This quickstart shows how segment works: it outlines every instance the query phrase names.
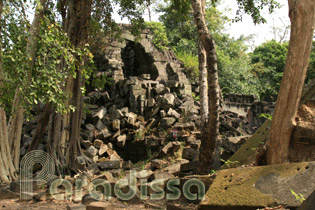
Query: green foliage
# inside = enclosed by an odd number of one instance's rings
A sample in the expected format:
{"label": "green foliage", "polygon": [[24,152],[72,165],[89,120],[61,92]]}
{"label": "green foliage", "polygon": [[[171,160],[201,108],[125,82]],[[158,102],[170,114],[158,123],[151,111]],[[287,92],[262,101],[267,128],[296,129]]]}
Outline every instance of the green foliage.
{"label": "green foliage", "polygon": [[270,40],[272,41],[268,41],[257,47],[255,49],[251,55],[251,61],[253,65],[252,71],[259,79],[258,85],[261,91],[261,98],[263,99],[271,96],[276,98],[277,94],[279,90],[282,77],[285,65],[288,45],[288,43],[279,43],[274,40]]}
{"label": "green foliage", "polygon": [[181,52],[190,53],[196,55],[198,51],[196,43],[197,43],[197,32],[195,27],[193,18],[192,13],[191,2],[188,0],[183,1],[168,1],[165,5],[161,5],[157,12],[163,13],[162,14],[159,19],[165,26],[167,35],[169,41],[169,45],[171,46],[175,53]]}
{"label": "green foliage", "polygon": [[15,4],[11,3],[6,3],[8,4],[4,4],[2,17],[1,21],[2,29],[1,33],[2,43],[2,74],[3,79],[1,88],[0,93],[0,104],[3,105],[6,111],[10,112],[16,88],[21,86],[24,82],[27,76],[25,66],[24,64],[28,62],[28,61],[25,55],[26,54],[27,34],[28,28],[30,24],[26,22]]}
{"label": "green foliage", "polygon": [[262,23],[266,23],[266,21],[263,16],[262,18],[261,12],[263,9],[267,7],[270,13],[274,12],[275,9],[280,7],[280,4],[275,0],[237,0],[238,8],[236,15],[237,14],[235,21],[242,21],[242,16],[243,14],[247,14],[251,16],[254,23],[257,24]]}
{"label": "green foliage", "polygon": [[[86,62],[85,68],[80,69],[83,77],[87,78],[91,71],[90,67],[92,62],[93,55],[88,51],[87,46],[81,49],[72,47],[67,35],[64,31],[60,23],[55,22],[56,18],[54,11],[53,5],[51,5],[46,12],[46,16],[40,21],[40,28],[37,43],[37,47],[35,55],[35,59],[27,57],[26,46],[29,41],[28,28],[30,24],[26,22],[21,24],[24,20],[22,16],[9,12],[14,9],[11,5],[7,5],[3,24],[4,30],[2,30],[3,54],[3,62],[4,84],[0,93],[6,94],[1,98],[6,106],[6,110],[10,111],[10,105],[13,100],[14,93],[18,89],[22,95],[21,105],[25,107],[28,112],[32,107],[40,103],[44,104],[49,102],[55,107],[57,112],[64,113],[71,110],[75,110],[73,106],[67,107],[64,105],[65,99],[70,95],[66,95],[64,91],[65,82],[68,77],[76,77],[77,64],[81,62]],[[33,69],[30,69],[30,60],[34,63]]]}
{"label": "green foliage", "polygon": [[257,83],[258,79],[251,71],[251,65],[249,56],[246,53],[247,48],[244,43],[244,39],[242,38],[236,40],[231,37],[230,39],[228,35],[224,35],[219,38],[217,52],[218,62],[219,80],[220,86],[224,94],[230,93],[237,94],[248,94],[259,95],[259,88],[257,87]]}
{"label": "green foliage", "polygon": [[185,72],[191,80],[198,80],[199,72],[199,70],[198,65],[199,67],[198,56],[196,55],[191,54],[193,53],[186,53],[185,51],[181,51],[177,53],[177,58],[183,62],[185,66]]}
{"label": "green foliage", "polygon": [[272,120],[272,115],[270,114],[264,113],[262,113],[258,116],[261,117],[262,117],[269,120]]}
{"label": "green foliage", "polygon": [[307,73],[305,83],[309,83],[311,81],[309,80],[315,79],[315,40],[312,45],[312,47],[310,57]]}
{"label": "green foliage", "polygon": [[300,193],[297,194],[296,192],[291,189],[290,192],[291,190],[292,195],[294,195],[295,199],[302,203],[304,202],[302,201],[306,201],[305,200],[304,196]]}
{"label": "green foliage", "polygon": [[232,167],[233,164],[237,164],[240,162],[238,161],[234,161],[228,160],[220,159],[224,164],[225,165],[229,168]]}
{"label": "green foliage", "polygon": [[150,29],[153,34],[153,43],[157,49],[158,48],[159,50],[163,50],[167,49],[167,46],[169,43],[165,30],[165,26],[162,23],[158,22],[146,22],[146,27]]}

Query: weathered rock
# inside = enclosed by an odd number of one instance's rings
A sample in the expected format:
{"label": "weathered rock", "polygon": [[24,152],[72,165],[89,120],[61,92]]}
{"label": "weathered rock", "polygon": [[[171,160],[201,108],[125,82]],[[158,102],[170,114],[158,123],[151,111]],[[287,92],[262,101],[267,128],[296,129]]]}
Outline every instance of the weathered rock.
{"label": "weathered rock", "polygon": [[313,191],[313,192],[302,204],[297,210],[313,210],[315,206],[315,191]]}
{"label": "weathered rock", "polygon": [[91,131],[95,130],[95,126],[91,124],[86,124],[85,127],[87,130]]}
{"label": "weathered rock", "polygon": [[167,118],[163,118],[160,123],[160,127],[164,129],[170,128],[176,121],[176,119],[172,117],[165,117]]}
{"label": "weathered rock", "polygon": [[110,109],[109,111],[109,115],[111,119],[112,120],[116,119],[120,119],[123,115],[123,113],[118,109],[117,108],[114,104]]}
{"label": "weathered rock", "polygon": [[112,170],[111,173],[113,177],[117,178],[121,177],[122,173],[122,170],[120,169],[114,169],[116,170]]}
{"label": "weathered rock", "polygon": [[181,164],[185,164],[190,162],[189,161],[185,159],[181,160],[181,161],[174,164],[170,165],[163,169],[163,171],[168,172],[168,173],[173,175],[176,176],[180,174],[180,170]]}
{"label": "weathered rock", "polygon": [[95,126],[99,131],[101,131],[105,129],[106,127],[102,122],[101,120],[98,120]]}
{"label": "weathered rock", "polygon": [[88,157],[93,158],[97,155],[98,150],[93,146],[90,146],[85,152]]}
{"label": "weathered rock", "polygon": [[168,93],[170,93],[170,89],[166,87],[162,84],[158,84],[155,89],[156,94],[158,95],[162,95]]}
{"label": "weathered rock", "polygon": [[119,169],[121,166],[121,164],[119,160],[116,160],[112,161],[106,161],[97,163],[97,165],[98,165],[100,169],[104,170],[113,169]]}
{"label": "weathered rock", "polygon": [[168,116],[175,117],[176,119],[180,119],[181,115],[176,111],[171,108],[170,108],[168,112],[167,113]]}
{"label": "weathered rock", "polygon": [[223,142],[222,146],[225,150],[229,152],[234,153],[247,141],[247,139],[251,137],[250,135],[245,135],[247,136],[228,137],[227,139],[223,139],[222,144]]}
{"label": "weathered rock", "polygon": [[101,145],[98,151],[98,153],[101,157],[106,151],[107,153],[108,147],[108,146],[104,144],[101,144]]}
{"label": "weathered rock", "polygon": [[294,129],[291,137],[290,152],[289,156],[290,162],[315,161],[315,100],[309,100],[303,105],[299,108],[296,119],[296,125]]}
{"label": "weathered rock", "polygon": [[117,131],[120,130],[120,120],[119,119],[115,119],[114,121],[113,119],[112,125],[112,129],[113,131]]}
{"label": "weathered rock", "polygon": [[81,144],[85,147],[83,148],[88,149],[91,145],[92,147],[92,143],[88,140],[85,140],[81,141]]}
{"label": "weathered rock", "polygon": [[154,173],[150,170],[141,170],[143,171],[138,171],[136,174],[136,178],[139,179],[147,179]]}
{"label": "weathered rock", "polygon": [[181,144],[179,141],[172,142],[173,146],[172,145],[173,152],[178,152],[180,150]]}
{"label": "weathered rock", "polygon": [[86,206],[84,205],[67,205],[67,210],[86,210]]}
{"label": "weathered rock", "polygon": [[184,103],[182,103],[179,107],[179,111],[180,109],[181,113],[189,113],[194,107],[194,99],[192,98],[187,99]]}
{"label": "weathered rock", "polygon": [[107,103],[105,102],[110,102],[111,100],[111,99],[107,91],[106,91],[102,93],[101,96],[104,102]]}
{"label": "weathered rock", "polygon": [[195,129],[195,124],[193,122],[185,123],[179,123],[179,122],[175,124],[174,127],[176,129],[180,131],[187,130],[194,131]]}
{"label": "weathered rock", "polygon": [[136,122],[137,118],[137,115],[135,113],[131,112],[126,115],[128,120],[128,124],[132,126],[134,126]]}
{"label": "weathered rock", "polygon": [[[88,174],[91,178],[92,177],[96,174],[100,172],[100,171],[97,164],[95,163],[93,163],[87,167]],[[76,180],[73,180],[73,185],[75,181]]]}
{"label": "weathered rock", "polygon": [[171,174],[167,172],[156,172],[151,175],[151,180],[165,180],[165,181],[170,179],[175,177]]}
{"label": "weathered rock", "polygon": [[151,161],[151,168],[156,169],[161,169],[164,163],[162,160],[158,159],[155,159]]}
{"label": "weathered rock", "polygon": [[77,167],[81,170],[83,170],[85,168],[86,164],[85,158],[82,156],[77,156],[76,159],[75,163]]}
{"label": "weathered rock", "polygon": [[175,97],[172,93],[168,93],[162,96],[160,96],[157,98],[157,102],[158,106],[167,111],[170,108],[174,106],[174,103]]}
{"label": "weathered rock", "polygon": [[93,115],[92,120],[94,123],[95,123],[100,120],[102,120],[106,113],[107,113],[107,109],[103,107],[104,108],[101,108],[98,112]]}
{"label": "weathered rock", "polygon": [[166,155],[172,152],[172,148],[173,146],[172,142],[169,142],[166,146],[165,145],[161,151],[161,155]]}
{"label": "weathered rock", "polygon": [[[254,135],[247,140],[245,144],[243,144],[239,150],[229,159],[230,164],[229,167],[236,167],[244,165],[248,165],[254,163],[255,163],[257,154],[256,152],[257,148],[261,147],[262,143],[264,143],[267,141],[269,133],[269,126],[271,125],[271,121],[268,120],[256,131]],[[223,164],[222,168],[228,168],[228,166]],[[267,163],[263,162],[259,164],[265,164]]]}
{"label": "weathered rock", "polygon": [[107,128],[106,126],[104,129],[99,132],[96,133],[95,138],[102,140],[106,140],[110,138],[112,135],[112,134]]}
{"label": "weathered rock", "polygon": [[120,136],[117,138],[117,146],[120,147],[124,147],[126,142],[127,136],[124,134]]}
{"label": "weathered rock", "polygon": [[122,166],[123,169],[128,170],[132,168],[133,167],[133,163],[129,160],[127,161],[123,161]]}
{"label": "weathered rock", "polygon": [[103,179],[108,181],[112,181],[114,178],[111,172],[107,171],[104,172],[100,175],[97,176],[92,179],[92,181],[98,179]]}
{"label": "weathered rock", "polygon": [[237,168],[233,169],[221,170],[217,175],[206,194],[207,199],[200,204],[199,209],[252,209],[262,208],[266,206],[277,206],[282,205],[293,209],[300,206],[300,201],[296,200],[294,195],[291,192],[291,190],[298,194],[300,193],[307,197],[315,190],[315,178],[314,174],[315,170],[315,162],[304,162],[302,163],[297,163],[274,165],[255,167]]}
{"label": "weathered rock", "polygon": [[86,206],[86,210],[114,210],[114,208],[112,204],[107,202],[106,203],[104,202],[92,202]]}
{"label": "weathered rock", "polygon": [[192,161],[187,163],[181,164],[180,169],[181,172],[186,172],[195,170],[197,168],[199,161]]}
{"label": "weathered rock", "polygon": [[93,145],[96,149],[100,149],[103,143],[104,142],[98,139],[96,139],[95,141],[94,139]]}
{"label": "weathered rock", "polygon": [[93,202],[98,201],[89,194],[85,194],[82,198],[81,203],[85,205],[88,205]]}
{"label": "weathered rock", "polygon": [[191,160],[189,161],[197,160],[199,157],[199,151],[196,150],[189,147],[185,147],[183,150],[182,157],[184,159]]}
{"label": "weathered rock", "polygon": [[201,141],[199,140],[196,140],[189,142],[191,148],[195,150],[199,151],[201,143]]}

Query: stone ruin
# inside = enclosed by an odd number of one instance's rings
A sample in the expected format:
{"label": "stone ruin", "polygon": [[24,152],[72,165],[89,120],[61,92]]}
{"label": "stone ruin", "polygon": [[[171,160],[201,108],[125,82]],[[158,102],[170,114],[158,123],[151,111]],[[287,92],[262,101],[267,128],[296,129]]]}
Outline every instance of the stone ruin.
{"label": "stone ruin", "polygon": [[[87,87],[87,95],[84,100],[86,107],[88,111],[84,113],[81,131],[81,145],[86,151],[86,155],[96,162],[107,160],[120,161],[124,160],[135,162],[149,158],[153,154],[159,154],[159,157],[172,154],[179,149],[180,145],[186,146],[184,158],[193,161],[198,157],[200,142],[200,104],[192,96],[192,86],[185,74],[185,68],[182,62],[178,60],[171,50],[159,50],[152,44],[152,36],[149,30],[143,30],[140,41],[136,41],[136,37],[131,34],[128,25],[123,25],[122,42],[111,40],[102,51],[95,52],[95,63],[97,70],[96,75],[112,78],[112,82],[105,87],[104,91]],[[227,159],[238,150],[238,149],[265,119],[259,116],[260,113],[271,113],[273,109],[273,104],[257,101],[254,96],[240,95],[225,95],[220,118],[220,132],[222,136],[223,158]],[[25,126],[21,154],[24,154],[31,140],[37,123],[34,119]],[[45,150],[45,140],[39,147]]]}
{"label": "stone ruin", "polygon": [[[139,42],[128,30],[129,26],[123,26],[123,42],[112,41],[101,51],[95,53],[95,64],[97,68],[96,76],[105,76],[113,79],[112,84],[107,84],[104,90],[94,89],[87,86],[87,95],[84,100],[86,109],[82,121],[80,142],[85,156],[77,157],[76,164],[91,181],[101,177],[113,184],[120,178],[127,175],[130,169],[140,169],[134,163],[143,160],[150,160],[140,167],[145,170],[149,184],[158,179],[164,179],[164,187],[169,179],[193,174],[198,162],[201,141],[200,124],[200,104],[192,96],[192,91],[197,97],[199,88],[193,88],[189,80],[184,73],[185,68],[182,62],[178,60],[171,50],[158,51],[152,43],[152,36],[149,30],[143,31]],[[253,159],[249,161],[248,157],[255,158],[255,151],[266,138],[269,122],[263,123],[266,119],[260,114],[272,114],[275,104],[257,100],[256,96],[247,95],[231,94],[224,96],[220,114],[220,131],[222,143],[221,159],[230,160],[230,164],[249,165]],[[314,138],[307,134],[314,132],[314,102],[310,101],[298,113],[298,125],[293,133],[296,138],[290,152],[292,161],[307,161],[314,160]],[[233,175],[236,179],[245,176],[237,171],[224,171],[219,175],[224,181],[217,190],[226,192],[235,185],[239,185],[237,180],[234,184]],[[24,124],[23,133],[21,155],[24,155],[35,131],[37,123],[36,119]],[[242,162],[239,158],[234,161],[233,157],[242,151],[250,153]],[[209,187],[212,181],[212,176],[198,177]],[[37,149],[46,150],[47,135]],[[259,139],[253,148],[253,144],[247,145],[251,138]],[[307,151],[308,156],[304,159],[300,157],[303,153],[302,151]],[[244,174],[249,173],[251,169],[244,168]],[[130,202],[141,202],[137,197]],[[210,204],[205,202],[203,207],[208,208]],[[144,178],[137,172],[137,179]],[[92,164],[88,165],[86,159],[90,159]],[[259,126],[261,128],[252,136]],[[254,207],[261,207],[259,203]],[[216,182],[210,189],[216,186]],[[226,179],[227,175],[232,178]]]}

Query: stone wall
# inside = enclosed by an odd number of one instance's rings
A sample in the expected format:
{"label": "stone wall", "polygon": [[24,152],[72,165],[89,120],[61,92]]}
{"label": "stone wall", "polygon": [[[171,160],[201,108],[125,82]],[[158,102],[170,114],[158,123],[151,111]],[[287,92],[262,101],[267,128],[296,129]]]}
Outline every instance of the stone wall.
{"label": "stone wall", "polygon": [[265,122],[266,118],[261,116],[261,114],[272,114],[276,105],[273,102],[259,101],[257,99],[254,95],[229,94],[228,94],[223,97],[225,98],[224,99],[223,110],[231,112],[236,113],[241,117],[246,119],[249,124],[249,127],[254,127],[258,128],[260,126]]}

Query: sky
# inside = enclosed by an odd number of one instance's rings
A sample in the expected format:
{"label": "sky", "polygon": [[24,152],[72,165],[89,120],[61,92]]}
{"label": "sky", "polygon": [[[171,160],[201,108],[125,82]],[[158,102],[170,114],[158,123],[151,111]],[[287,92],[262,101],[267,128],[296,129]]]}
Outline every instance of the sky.
{"label": "sky", "polygon": [[[267,10],[262,12],[264,17],[268,22],[265,24],[254,25],[253,21],[249,15],[243,15],[242,22],[232,23],[226,26],[226,33],[230,34],[231,37],[238,38],[242,35],[248,36],[253,35],[253,37],[247,44],[252,47],[257,46],[264,42],[268,40],[275,39],[279,41],[284,34],[285,27],[290,25],[288,14],[288,8],[287,1],[277,1],[283,3],[281,8],[276,10],[273,14],[269,14]],[[237,4],[235,0],[222,0],[222,4],[216,7],[231,19],[235,18],[237,8]],[[122,23],[127,23],[127,20],[121,20],[118,14],[116,12],[113,17],[117,22]],[[159,15],[152,11],[152,21],[158,21]],[[144,14],[145,21],[149,21],[148,14]],[[287,30],[287,35],[284,40],[289,40],[289,30]],[[276,27],[277,29],[272,30]]]}
{"label": "sky", "polygon": [[[262,24],[256,25],[253,23],[252,18],[248,15],[243,15],[242,22],[232,23],[228,27],[227,33],[229,33],[232,37],[237,38],[242,35],[248,36],[252,34],[255,35],[254,38],[250,44],[256,45],[256,46],[268,40],[275,39],[280,42],[280,37],[284,37],[284,29],[291,24],[288,15],[288,6],[286,1],[278,1],[284,3],[280,9],[276,9],[273,14],[269,14],[267,10],[263,10],[263,17],[267,20],[267,24]],[[228,8],[232,11],[224,13],[232,20],[235,16],[237,8],[237,4],[235,0],[225,0],[223,4],[218,6],[219,10],[223,11]],[[285,41],[289,39],[289,31],[288,29],[285,37]]]}

